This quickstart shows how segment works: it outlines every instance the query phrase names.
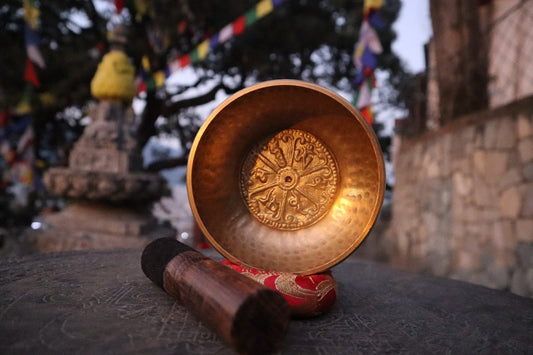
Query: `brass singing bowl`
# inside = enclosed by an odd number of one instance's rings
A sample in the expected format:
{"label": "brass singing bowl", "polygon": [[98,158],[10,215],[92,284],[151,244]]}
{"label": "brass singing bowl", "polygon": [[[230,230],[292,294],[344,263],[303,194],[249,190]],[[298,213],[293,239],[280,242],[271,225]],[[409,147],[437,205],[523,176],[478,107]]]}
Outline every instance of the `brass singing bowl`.
{"label": "brass singing bowl", "polygon": [[194,216],[202,231],[213,246],[230,261],[259,269],[304,274],[311,274],[326,270],[349,256],[360,244],[369,232],[381,208],[385,189],[385,171],[381,150],[373,131],[359,112],[340,96],[317,85],[293,80],[275,80],[255,85],[236,93],[215,109],[202,126],[192,146],[187,172],[188,197]]}

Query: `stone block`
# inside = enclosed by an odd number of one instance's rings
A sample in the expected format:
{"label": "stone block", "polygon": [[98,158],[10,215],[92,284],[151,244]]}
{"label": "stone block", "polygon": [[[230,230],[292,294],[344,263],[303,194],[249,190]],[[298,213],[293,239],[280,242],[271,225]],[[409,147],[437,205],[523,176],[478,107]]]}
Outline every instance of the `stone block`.
{"label": "stone block", "polygon": [[427,177],[430,178],[435,178],[439,176],[440,174],[440,165],[438,161],[436,160],[431,160],[427,165]]}
{"label": "stone block", "polygon": [[461,196],[467,196],[465,195],[471,194],[470,193],[472,189],[472,178],[467,175],[461,172],[455,172],[452,177],[452,179],[454,186],[454,190]]}
{"label": "stone block", "polygon": [[533,268],[533,243],[519,243],[516,247],[515,252],[518,264],[520,267],[526,269]]}
{"label": "stone block", "polygon": [[472,158],[472,162],[476,172],[480,173],[481,174],[485,174],[486,168],[486,152],[483,150],[478,150],[473,153]]}
{"label": "stone block", "polygon": [[526,283],[528,285],[529,291],[529,297],[533,296],[533,268],[529,268],[526,272],[526,277],[525,275]]}
{"label": "stone block", "polygon": [[455,161],[459,160],[465,156],[466,155],[465,151],[465,147],[463,142],[460,136],[456,134],[455,134],[451,136],[451,145],[450,152],[452,160]]}
{"label": "stone block", "polygon": [[517,123],[517,135],[519,139],[520,139],[531,136],[533,133],[532,123],[531,122],[526,115],[522,114],[518,116]]}
{"label": "stone block", "polygon": [[498,130],[498,121],[496,120],[492,120],[486,123],[485,130],[484,145],[486,149],[491,149],[496,147],[496,144],[499,133]]}
{"label": "stone block", "polygon": [[84,149],[84,147],[77,146],[71,153],[69,161],[70,168],[85,171],[97,171],[117,173],[127,173],[131,170],[130,167],[130,156],[128,152],[109,149]]}
{"label": "stone block", "polygon": [[524,217],[533,217],[533,184],[526,184],[521,187],[522,197],[521,210],[520,214]]}
{"label": "stone block", "polygon": [[475,148],[483,148],[484,146],[485,127],[483,124],[479,124],[475,126],[474,131],[474,144]]}
{"label": "stone block", "polygon": [[427,264],[431,274],[439,276],[447,276],[450,270],[451,264],[451,258],[445,252],[439,251],[437,252],[429,252],[426,259]]}
{"label": "stone block", "polygon": [[507,189],[508,187],[520,184],[522,180],[522,177],[518,170],[519,169],[514,168],[513,169],[507,170],[504,174],[499,181],[499,188],[502,190]]}
{"label": "stone block", "polygon": [[519,141],[518,145],[518,149],[519,153],[522,163],[527,163],[533,161],[533,139],[529,138]]}
{"label": "stone block", "polygon": [[495,203],[497,197],[496,190],[481,177],[475,177],[474,180],[474,201],[476,206],[485,208],[494,207]]}
{"label": "stone block", "polygon": [[499,204],[501,216],[512,218],[514,219],[518,217],[520,211],[521,203],[521,197],[518,189],[515,185],[503,192],[500,198]]}
{"label": "stone block", "polygon": [[448,177],[451,173],[451,148],[452,142],[450,134],[446,134],[442,139],[440,146],[439,153],[441,157],[441,162],[440,167],[441,175]]}
{"label": "stone block", "polygon": [[506,171],[508,158],[508,154],[503,152],[497,152],[491,151],[486,154],[486,159],[485,172],[487,177],[487,181],[492,182],[499,180]]}
{"label": "stone block", "polygon": [[435,214],[430,211],[423,213],[423,218],[425,230],[430,236],[430,238],[434,238],[437,234],[439,219]]}
{"label": "stone block", "polygon": [[518,219],[516,222],[516,235],[517,241],[522,242],[533,242],[533,219]]}
{"label": "stone block", "polygon": [[523,166],[522,173],[524,177],[527,181],[533,181],[533,161],[528,163]]}
{"label": "stone block", "polygon": [[479,255],[460,249],[455,250],[454,264],[454,268],[458,269],[467,270],[476,270],[479,266]]}
{"label": "stone block", "polygon": [[498,266],[493,264],[489,266],[487,271],[489,282],[489,286],[495,288],[499,289],[503,289],[510,285],[511,281],[511,274],[510,270],[508,266]]}
{"label": "stone block", "polygon": [[496,222],[492,231],[491,236],[491,249],[498,250],[510,250],[514,247],[515,243],[515,238],[514,227],[513,223],[509,220],[504,219]]}
{"label": "stone block", "polygon": [[460,135],[462,142],[464,146],[471,145],[472,147],[466,149],[472,149],[474,145],[475,127],[471,126],[466,126],[461,130],[456,133]]}
{"label": "stone block", "polygon": [[517,139],[517,131],[516,127],[515,120],[509,119],[503,119],[499,121],[499,125],[498,134],[496,138],[496,147],[500,149],[510,149],[515,147]]}
{"label": "stone block", "polygon": [[511,292],[524,297],[529,296],[529,288],[526,281],[526,273],[522,270],[519,269],[514,271],[511,281],[511,285],[510,290]]}

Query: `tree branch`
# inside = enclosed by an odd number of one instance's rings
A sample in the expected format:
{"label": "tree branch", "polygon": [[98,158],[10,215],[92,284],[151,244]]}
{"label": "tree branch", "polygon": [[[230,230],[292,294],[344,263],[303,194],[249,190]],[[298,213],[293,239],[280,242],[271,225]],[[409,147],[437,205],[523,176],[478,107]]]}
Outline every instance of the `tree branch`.
{"label": "tree branch", "polygon": [[214,100],[218,91],[222,89],[228,94],[234,93],[238,91],[242,88],[242,83],[235,88],[231,88],[227,86],[222,82],[220,82],[204,94],[193,98],[185,99],[172,103],[168,104],[164,107],[162,109],[160,113],[166,116],[173,114],[185,108],[192,107],[208,103]]}

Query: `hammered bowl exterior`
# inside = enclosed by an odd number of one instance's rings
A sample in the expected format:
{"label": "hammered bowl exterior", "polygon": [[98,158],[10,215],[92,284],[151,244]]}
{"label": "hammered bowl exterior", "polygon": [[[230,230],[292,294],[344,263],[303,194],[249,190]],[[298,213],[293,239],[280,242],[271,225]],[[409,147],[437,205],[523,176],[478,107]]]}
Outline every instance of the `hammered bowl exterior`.
{"label": "hammered bowl exterior", "polygon": [[341,97],[317,85],[293,80],[275,80],[252,86],[239,92],[228,99],[211,114],[199,131],[191,150],[187,172],[187,184],[189,200],[194,215],[201,229],[213,246],[228,259],[239,264],[260,269],[301,274],[312,274],[328,269],[350,255],[362,242],[375,222],[383,201],[385,186],[385,173],[382,153],[373,131],[359,112]]}

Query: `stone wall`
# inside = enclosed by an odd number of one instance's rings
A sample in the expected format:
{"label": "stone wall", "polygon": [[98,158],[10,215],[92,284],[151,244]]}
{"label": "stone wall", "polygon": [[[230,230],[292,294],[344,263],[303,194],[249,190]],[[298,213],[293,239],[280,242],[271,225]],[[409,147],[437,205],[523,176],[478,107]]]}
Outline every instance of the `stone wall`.
{"label": "stone wall", "polygon": [[392,223],[385,238],[388,258],[392,264],[408,269],[459,279],[532,297],[533,293],[533,96],[494,110],[469,115],[456,120],[439,130],[411,140],[403,139],[395,161],[395,183]]}

